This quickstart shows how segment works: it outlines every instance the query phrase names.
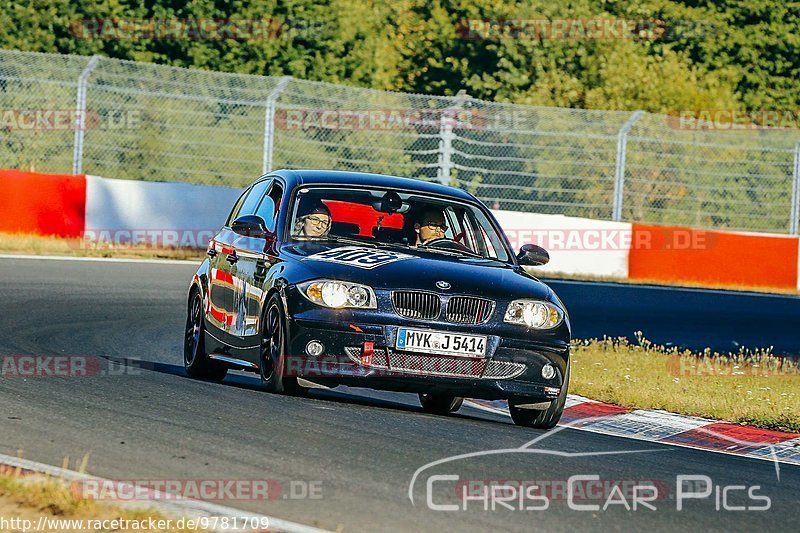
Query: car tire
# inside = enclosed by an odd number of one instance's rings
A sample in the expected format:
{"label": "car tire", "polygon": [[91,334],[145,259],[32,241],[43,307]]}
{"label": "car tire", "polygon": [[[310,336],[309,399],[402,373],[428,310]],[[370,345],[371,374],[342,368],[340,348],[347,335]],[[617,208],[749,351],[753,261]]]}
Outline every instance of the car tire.
{"label": "car tire", "polygon": [[434,394],[420,393],[419,398],[423,411],[433,414],[446,414],[458,411],[462,406],[464,398],[455,396]]}
{"label": "car tire", "polygon": [[199,291],[194,291],[189,303],[184,341],[184,366],[187,373],[190,377],[221,382],[227,374],[227,367],[210,360],[205,349],[205,327],[203,313],[203,304],[202,297]]}
{"label": "car tire", "polygon": [[278,394],[305,395],[306,389],[298,384],[296,377],[285,376],[287,341],[288,330],[282,300],[278,294],[274,294],[268,299],[265,309],[261,326],[261,334],[259,372],[263,389],[268,392]]}
{"label": "car tire", "polygon": [[570,366],[568,361],[565,379],[558,397],[550,403],[549,407],[545,409],[523,409],[516,406],[527,403],[532,403],[528,400],[509,400],[509,411],[512,419],[515,424],[521,426],[539,429],[550,429],[556,426],[562,416],[568,392]]}

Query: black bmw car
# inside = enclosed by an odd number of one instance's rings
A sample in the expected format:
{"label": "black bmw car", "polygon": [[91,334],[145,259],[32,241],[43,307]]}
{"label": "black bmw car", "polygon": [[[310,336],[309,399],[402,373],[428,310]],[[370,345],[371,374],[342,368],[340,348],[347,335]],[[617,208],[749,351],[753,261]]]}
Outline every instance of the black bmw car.
{"label": "black bmw car", "polygon": [[208,245],[208,254],[190,283],[184,357],[189,376],[222,381],[229,369],[257,372],[267,392],[303,394],[308,381],[326,386],[345,385],[417,393],[424,410],[440,414],[458,410],[464,398],[507,399],[514,422],[523,426],[553,428],[563,411],[568,389],[570,326],[566,309],[552,290],[521,267],[546,264],[547,251],[527,244],[516,255],[489,209],[466,191],[418,180],[362,173],[312,170],[279,170],[257,179],[238,199],[225,224]]}

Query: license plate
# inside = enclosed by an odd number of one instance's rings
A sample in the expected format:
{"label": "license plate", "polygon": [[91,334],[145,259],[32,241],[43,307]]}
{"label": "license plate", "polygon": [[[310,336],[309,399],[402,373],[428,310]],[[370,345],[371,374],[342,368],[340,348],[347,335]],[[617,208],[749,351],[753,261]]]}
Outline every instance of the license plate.
{"label": "license plate", "polygon": [[414,352],[458,356],[484,356],[486,352],[486,336],[473,335],[404,328],[399,328],[395,349]]}

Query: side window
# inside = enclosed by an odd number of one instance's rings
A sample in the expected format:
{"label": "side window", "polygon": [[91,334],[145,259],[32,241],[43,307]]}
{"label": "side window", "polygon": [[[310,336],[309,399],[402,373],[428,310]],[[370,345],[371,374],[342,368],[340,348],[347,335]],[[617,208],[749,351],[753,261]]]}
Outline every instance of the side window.
{"label": "side window", "polygon": [[237,216],[249,215],[256,214],[256,210],[268,187],[273,182],[270,180],[264,180],[266,181],[260,182],[253,186],[252,190],[245,200],[241,207],[239,214]]}
{"label": "side window", "polygon": [[226,220],[225,227],[230,227],[232,223],[238,216],[241,209],[242,205],[249,193],[251,189],[247,188],[242,194],[236,202],[229,215],[228,219]]}
{"label": "side window", "polygon": [[484,228],[480,224],[471,213],[465,213],[464,218],[464,225],[466,230],[467,240],[464,244],[484,257],[497,258],[496,252],[492,243],[489,239]]}
{"label": "side window", "polygon": [[498,255],[491,240],[487,237],[485,230],[481,227],[481,232],[489,257],[497,259]]}
{"label": "side window", "polygon": [[273,201],[277,209],[281,208],[280,207],[283,194],[283,188],[281,184],[276,181],[273,185],[268,194]]}
{"label": "side window", "polygon": [[262,200],[258,207],[257,206],[256,214],[262,217],[266,223],[267,229],[274,232],[277,216],[277,212],[280,207],[283,189],[278,182],[274,182],[270,188],[267,194]]}
{"label": "side window", "polygon": [[478,253],[482,253],[481,247],[479,245],[474,230],[474,222],[468,213],[462,211],[460,214],[463,221],[464,237],[461,243],[471,250]]}
{"label": "side window", "polygon": [[470,231],[468,218],[464,211],[460,209],[457,211],[451,207],[446,208],[446,215],[449,227],[446,233],[446,237],[461,245],[475,252],[474,240]]}
{"label": "side window", "polygon": [[445,233],[445,238],[450,240],[454,240],[454,237],[459,234],[461,230],[454,212],[451,207],[447,207],[444,211],[445,221],[448,227]]}

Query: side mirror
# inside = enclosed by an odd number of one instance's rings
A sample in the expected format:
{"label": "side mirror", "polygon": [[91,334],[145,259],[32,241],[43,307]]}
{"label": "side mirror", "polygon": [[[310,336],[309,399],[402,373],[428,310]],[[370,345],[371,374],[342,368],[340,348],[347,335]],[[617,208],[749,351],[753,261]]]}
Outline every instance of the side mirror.
{"label": "side mirror", "polygon": [[549,253],[543,248],[537,245],[531,244],[524,244],[521,248],[517,256],[518,261],[521,266],[541,266],[549,263],[550,259]]}
{"label": "side mirror", "polygon": [[242,236],[265,239],[269,233],[266,227],[266,224],[262,217],[255,215],[245,215],[234,220],[231,226],[232,231]]}

